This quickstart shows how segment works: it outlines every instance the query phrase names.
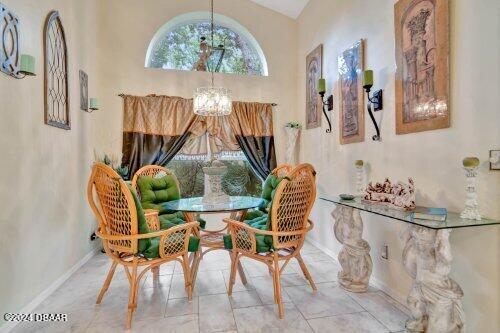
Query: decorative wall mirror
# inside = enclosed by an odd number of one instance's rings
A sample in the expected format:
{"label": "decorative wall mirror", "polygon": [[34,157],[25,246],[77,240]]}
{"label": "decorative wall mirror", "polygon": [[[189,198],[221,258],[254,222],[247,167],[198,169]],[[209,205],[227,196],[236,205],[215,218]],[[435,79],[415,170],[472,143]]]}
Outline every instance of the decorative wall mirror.
{"label": "decorative wall mirror", "polygon": [[1,39],[0,58],[0,71],[12,76],[16,77],[20,67],[19,42],[19,17],[1,3],[0,4],[0,32],[2,35]]}
{"label": "decorative wall mirror", "polygon": [[65,35],[59,13],[53,10],[48,16],[45,23],[44,34],[44,79],[45,101],[45,123],[49,125],[69,130],[70,128],[69,100],[68,93],[68,78],[67,51]]}

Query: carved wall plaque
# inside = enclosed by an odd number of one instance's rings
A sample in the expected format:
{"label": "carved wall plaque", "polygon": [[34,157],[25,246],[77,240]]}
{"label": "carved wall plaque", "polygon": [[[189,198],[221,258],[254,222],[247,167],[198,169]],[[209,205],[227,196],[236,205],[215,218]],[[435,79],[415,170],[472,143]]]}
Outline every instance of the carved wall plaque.
{"label": "carved wall plaque", "polygon": [[5,73],[12,76],[16,76],[20,68],[19,39],[19,18],[15,14],[2,4],[0,2],[0,25],[1,41],[2,45],[0,49],[0,70]]}

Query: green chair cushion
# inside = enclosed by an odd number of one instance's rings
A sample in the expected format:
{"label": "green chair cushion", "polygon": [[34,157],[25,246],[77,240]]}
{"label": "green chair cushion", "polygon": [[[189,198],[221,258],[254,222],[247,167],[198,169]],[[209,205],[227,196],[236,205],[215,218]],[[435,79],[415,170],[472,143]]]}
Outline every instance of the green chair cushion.
{"label": "green chair cushion", "polygon": [[[159,216],[160,224],[160,228],[163,229],[167,229],[169,228],[186,222],[184,216],[182,212],[174,212],[176,213],[167,214],[163,214]],[[199,217],[196,222],[199,222],[201,228],[204,229],[206,224],[205,220]]]}
{"label": "green chair cushion", "polygon": [[272,194],[273,192],[277,187],[283,178],[284,177],[278,177],[270,173],[264,182],[262,189],[261,195],[261,199],[262,198],[268,201],[272,201]]}
{"label": "green chair cushion", "polygon": [[[136,206],[137,215],[138,221],[138,232],[141,234],[149,233],[150,231],[142,206],[138,198],[137,192],[133,187],[129,186],[129,189],[131,193]],[[148,249],[151,245],[151,242],[149,238],[145,239],[140,239],[138,242],[138,253],[142,253]]]}
{"label": "green chair cushion", "polygon": [[[256,252],[259,253],[269,252],[273,247],[273,243],[272,236],[266,235],[256,234],[255,238],[256,240]],[[264,213],[263,215],[250,219],[245,220],[244,223],[254,228],[261,230],[269,230],[268,225],[268,215]],[[223,240],[225,248],[229,250],[233,248],[232,244],[231,235],[224,235]]]}
{"label": "green chair cushion", "polygon": [[166,175],[160,178],[156,178],[149,176],[139,176],[137,183],[141,196],[141,202],[144,209],[153,209],[158,210],[160,215],[164,213],[173,213],[165,209],[161,204],[170,201],[180,199],[180,191],[174,177],[171,175]]}
{"label": "green chair cushion", "polygon": [[[141,253],[145,256],[143,257],[150,259],[154,259],[159,257],[159,249],[160,237],[154,237],[156,238],[151,238],[151,243],[149,247],[144,251]],[[194,236],[190,236],[189,242],[188,245],[188,251],[190,252],[194,252],[198,251],[200,243],[200,239],[198,237]],[[176,241],[174,238],[175,236],[172,235],[172,241]],[[184,240],[179,238],[179,242]]]}

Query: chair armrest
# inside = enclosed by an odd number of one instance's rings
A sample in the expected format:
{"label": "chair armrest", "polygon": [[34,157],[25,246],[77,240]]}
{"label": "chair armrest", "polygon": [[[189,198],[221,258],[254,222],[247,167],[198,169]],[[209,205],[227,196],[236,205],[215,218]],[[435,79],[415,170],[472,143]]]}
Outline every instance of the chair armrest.
{"label": "chair armrest", "polygon": [[165,234],[161,236],[160,240],[159,249],[160,258],[175,257],[186,254],[188,251],[190,236],[194,234],[198,230],[199,226],[199,222],[189,222],[167,229]]}
{"label": "chair armrest", "polygon": [[304,235],[313,228],[313,223],[308,219],[308,225],[303,229],[292,231],[288,231],[284,232],[263,230],[251,227],[245,223],[226,218],[222,221],[228,224],[228,229],[231,236],[233,247],[240,251],[252,253],[256,253],[256,242],[255,235],[267,235],[273,237],[273,242],[278,241],[278,237],[290,237]]}
{"label": "chair armrest", "polygon": [[308,224],[306,228],[293,231],[288,231],[284,232],[274,231],[263,230],[251,227],[245,223],[230,219],[226,218],[227,219],[223,219],[223,222],[228,223],[229,227],[234,226],[248,230],[256,234],[275,236],[292,236],[302,234],[311,230],[314,225],[312,221],[308,220]]}
{"label": "chair armrest", "polygon": [[149,226],[150,230],[156,231],[160,230],[159,214],[159,210],[149,209],[145,209],[144,211],[148,226]]}

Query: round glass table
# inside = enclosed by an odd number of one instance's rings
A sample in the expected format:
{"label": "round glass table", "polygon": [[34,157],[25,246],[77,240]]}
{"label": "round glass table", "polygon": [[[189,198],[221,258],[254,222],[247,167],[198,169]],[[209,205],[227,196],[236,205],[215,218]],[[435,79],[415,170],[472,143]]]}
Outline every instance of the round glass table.
{"label": "round glass table", "polygon": [[[186,221],[189,222],[196,221],[196,216],[200,214],[213,214],[230,213],[230,218],[239,221],[244,221],[246,214],[248,210],[262,206],[266,203],[265,199],[247,196],[230,196],[228,202],[213,204],[204,203],[202,197],[186,198],[167,202],[161,205],[165,208],[172,211],[179,211],[183,213]],[[205,254],[213,250],[224,249],[223,236],[227,234],[227,225],[221,229],[215,230],[201,229],[196,231],[199,238],[200,236],[201,245],[200,249],[196,255],[191,256],[192,264],[192,283],[194,284],[196,277],[199,263]],[[240,262],[238,264],[238,270],[243,284],[247,283],[243,269]]]}

